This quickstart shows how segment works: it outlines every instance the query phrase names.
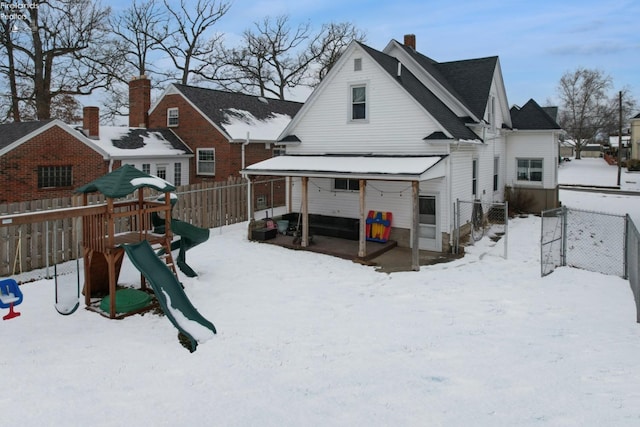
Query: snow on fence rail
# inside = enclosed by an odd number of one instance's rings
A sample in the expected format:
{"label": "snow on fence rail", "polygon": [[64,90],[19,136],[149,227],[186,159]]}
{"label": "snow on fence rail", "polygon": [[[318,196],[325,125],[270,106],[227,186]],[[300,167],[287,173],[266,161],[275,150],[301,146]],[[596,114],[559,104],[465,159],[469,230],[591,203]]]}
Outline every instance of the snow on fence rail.
{"label": "snow on fence rail", "polygon": [[[52,276],[52,265],[82,257],[80,244],[81,236],[82,196],[78,196],[7,204],[0,204],[0,273],[0,277],[16,277],[16,280],[25,281]],[[172,212],[173,217],[203,228],[215,228],[247,220],[247,182],[240,178],[231,178],[226,181],[181,186],[177,188],[178,201]],[[252,189],[256,207],[276,207],[284,204],[284,179],[252,182]],[[99,194],[90,194],[89,205],[98,205],[105,202],[104,196]],[[44,215],[42,220],[35,222],[23,219],[36,212]],[[144,198],[154,198],[158,196],[157,192],[147,191]],[[13,224],[4,218],[22,218]],[[116,224],[116,233],[123,227],[127,224]]]}

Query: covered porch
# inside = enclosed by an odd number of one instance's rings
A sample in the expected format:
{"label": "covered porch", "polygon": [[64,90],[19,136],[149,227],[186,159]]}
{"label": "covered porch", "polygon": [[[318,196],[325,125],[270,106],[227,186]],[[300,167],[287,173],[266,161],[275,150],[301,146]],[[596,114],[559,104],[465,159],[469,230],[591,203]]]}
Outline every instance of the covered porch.
{"label": "covered porch", "polygon": [[[333,256],[374,267],[381,272],[388,273],[414,270],[411,248],[399,247],[395,241],[390,241],[385,243],[367,242],[367,255],[363,258],[358,257],[359,242],[350,240],[327,236],[313,236],[309,245],[305,247],[295,243],[292,236],[284,235],[278,233],[275,238],[263,241],[260,243],[271,244],[294,250],[303,250]],[[464,254],[445,254],[438,252],[418,250],[418,262],[419,266],[431,265],[446,262],[460,258]]]}
{"label": "covered porch", "polygon": [[[264,176],[282,176],[290,178],[299,178],[301,183],[301,202],[300,206],[301,224],[299,248],[311,250],[314,243],[319,252],[321,247],[320,242],[324,241],[334,249],[326,248],[324,253],[344,253],[343,257],[356,258],[366,262],[378,256],[366,236],[366,222],[369,209],[366,202],[367,182],[372,181],[383,181],[406,182],[411,186],[411,206],[401,208],[412,210],[409,214],[412,219],[410,230],[410,269],[416,271],[420,270],[421,260],[419,237],[420,214],[419,208],[420,182],[445,176],[446,169],[443,155],[425,156],[384,156],[362,155],[287,155],[272,158],[247,167],[241,172],[245,177]],[[340,239],[332,244],[323,236],[314,237],[312,243],[309,227],[309,182],[310,178],[323,178],[349,180],[356,180],[358,184],[359,224],[358,241],[351,241]],[[350,256],[355,251],[355,257]]]}

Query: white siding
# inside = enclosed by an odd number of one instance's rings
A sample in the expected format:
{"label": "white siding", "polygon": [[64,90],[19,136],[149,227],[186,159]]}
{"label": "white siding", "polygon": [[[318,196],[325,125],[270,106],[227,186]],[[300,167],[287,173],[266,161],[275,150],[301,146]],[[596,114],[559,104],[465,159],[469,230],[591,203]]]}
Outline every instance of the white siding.
{"label": "white siding", "polygon": [[[367,211],[372,210],[393,212],[393,227],[409,228],[411,224],[411,203],[412,187],[410,182],[367,181],[365,202]],[[359,191],[349,191],[333,190],[333,180],[328,178],[310,178],[308,186],[308,205],[309,213],[352,218],[358,218],[360,214]],[[299,212],[301,208],[301,180],[293,178],[292,187],[292,207],[294,212]]]}
{"label": "white siding", "polygon": [[150,168],[150,175],[157,175],[158,167],[160,165],[165,166],[166,170],[166,180],[175,185],[175,163],[181,163],[181,180],[180,185],[189,185],[189,159],[161,158],[148,158],[146,159],[122,160],[122,164],[128,164],[141,171],[143,170],[143,164],[149,164]]}
{"label": "white siding", "polygon": [[[303,142],[298,146],[291,146],[286,149],[288,154],[351,153],[396,154],[438,154],[446,152],[446,147],[427,144],[423,138],[440,129],[426,112],[374,61],[358,48],[353,50],[351,56],[342,63],[342,68],[334,71],[330,84],[322,86],[322,90],[313,97],[313,108],[307,110],[290,132],[298,137]],[[367,119],[360,122],[350,121],[350,86],[363,83],[367,85]],[[362,71],[353,71],[353,58],[362,58]]]}
{"label": "white siding", "polygon": [[[556,137],[554,133],[548,131],[542,132],[518,131],[508,136],[507,149],[507,154],[508,160],[506,166],[506,185],[523,187],[526,186],[537,188],[554,189],[557,185],[557,168],[558,146]],[[543,183],[517,181],[516,176],[518,158],[539,159],[543,159]]]}

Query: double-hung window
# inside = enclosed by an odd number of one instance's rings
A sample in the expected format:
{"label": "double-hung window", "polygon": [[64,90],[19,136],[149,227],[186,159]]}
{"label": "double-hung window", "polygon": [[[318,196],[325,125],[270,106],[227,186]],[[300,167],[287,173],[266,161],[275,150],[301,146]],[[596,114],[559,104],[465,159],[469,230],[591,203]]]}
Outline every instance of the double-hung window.
{"label": "double-hung window", "polygon": [[170,127],[177,127],[179,124],[179,109],[177,108],[168,108],[167,111],[167,126]]}
{"label": "double-hung window", "polygon": [[517,159],[517,180],[520,181],[538,182],[542,182],[543,170],[543,159],[521,159]]}
{"label": "double-hung window", "polygon": [[367,96],[366,85],[355,85],[351,87],[351,120],[355,121],[360,120],[366,120],[367,116],[367,104],[366,106]]}
{"label": "double-hung window", "polygon": [[204,175],[215,176],[215,149],[211,148],[198,148],[197,151],[197,175]]}

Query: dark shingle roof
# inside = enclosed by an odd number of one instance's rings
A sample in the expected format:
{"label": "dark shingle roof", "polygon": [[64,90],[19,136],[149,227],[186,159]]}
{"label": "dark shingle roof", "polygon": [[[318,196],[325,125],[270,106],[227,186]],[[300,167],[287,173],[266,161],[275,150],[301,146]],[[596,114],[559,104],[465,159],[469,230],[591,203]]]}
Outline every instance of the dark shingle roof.
{"label": "dark shingle roof", "polygon": [[497,56],[440,63],[400,43],[396,43],[417,61],[421,67],[434,78],[450,93],[466,106],[474,115],[480,119],[484,117],[494,73],[498,60]]}
{"label": "dark shingle roof", "polygon": [[459,117],[452,111],[434,94],[428,89],[406,68],[402,65],[401,72],[401,76],[397,77],[398,61],[397,59],[360,43],[360,45],[366,52],[392,76],[397,79],[401,86],[418,102],[443,126],[450,132],[453,137],[459,139],[479,139],[477,135],[472,131],[465,124],[468,118],[464,117]]}
{"label": "dark shingle roof", "polygon": [[174,149],[183,151],[186,153],[192,153],[193,151],[179,139],[172,130],[164,128],[155,129],[131,128],[126,134],[121,136],[117,139],[112,139],[111,141],[114,147],[121,149],[129,149],[131,150],[145,148],[144,138],[148,138],[153,137],[157,139],[165,139]]}
{"label": "dark shingle roof", "polygon": [[0,150],[8,146],[53,121],[53,119],[48,120],[26,122],[10,123],[0,125]]}
{"label": "dark shingle roof", "polygon": [[178,84],[173,85],[215,124],[222,127],[227,119],[229,110],[242,110],[250,112],[256,119],[261,120],[272,118],[274,113],[285,114],[293,118],[303,104],[299,102],[287,101],[244,94]]}
{"label": "dark shingle roof", "polygon": [[562,129],[550,115],[531,98],[523,107],[519,108],[514,106],[510,110],[513,128],[523,130],[539,130]]}

